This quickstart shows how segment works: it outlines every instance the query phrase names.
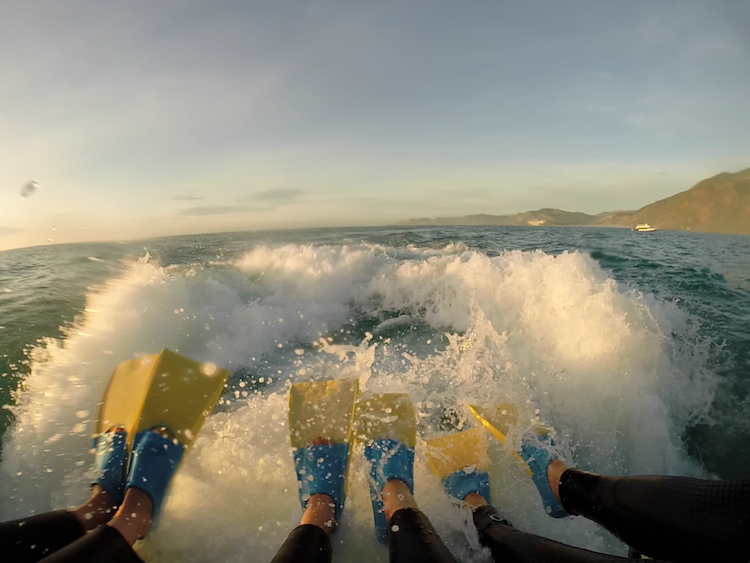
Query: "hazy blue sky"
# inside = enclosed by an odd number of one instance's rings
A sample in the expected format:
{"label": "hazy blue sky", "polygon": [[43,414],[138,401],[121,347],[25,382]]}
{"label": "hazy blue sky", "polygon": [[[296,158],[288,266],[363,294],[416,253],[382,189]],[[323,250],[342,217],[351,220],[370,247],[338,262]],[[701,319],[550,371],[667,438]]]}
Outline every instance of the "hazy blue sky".
{"label": "hazy blue sky", "polygon": [[[413,216],[516,212],[545,206],[590,212],[638,207],[687,188],[708,175],[750,167],[750,3],[746,1],[636,0],[376,1],[182,1],[4,0],[0,5],[0,248],[81,239],[126,238],[163,234],[321,225],[382,224]],[[42,186],[32,197],[22,198],[18,191],[31,179]]]}

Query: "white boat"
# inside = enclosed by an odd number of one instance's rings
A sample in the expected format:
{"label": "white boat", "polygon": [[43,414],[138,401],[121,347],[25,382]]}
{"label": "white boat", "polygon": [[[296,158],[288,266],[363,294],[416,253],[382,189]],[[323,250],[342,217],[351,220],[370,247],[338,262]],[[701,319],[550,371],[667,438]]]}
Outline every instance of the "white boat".
{"label": "white boat", "polygon": [[636,232],[653,232],[657,231],[657,229],[653,227],[652,227],[647,223],[643,223],[645,224],[638,224],[635,228],[631,229]]}

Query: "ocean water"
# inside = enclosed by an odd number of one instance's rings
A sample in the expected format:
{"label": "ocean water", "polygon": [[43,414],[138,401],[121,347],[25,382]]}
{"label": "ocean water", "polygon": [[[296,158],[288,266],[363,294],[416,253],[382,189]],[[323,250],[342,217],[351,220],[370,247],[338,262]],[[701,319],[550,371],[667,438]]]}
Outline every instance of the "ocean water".
{"label": "ocean water", "polygon": [[[581,468],[612,474],[676,474],[728,479],[748,477],[750,445],[750,237],[664,232],[640,234],[618,229],[426,227],[217,234],[128,242],[52,246],[0,252],[0,395],[3,437],[0,458],[0,518],[6,519],[76,504],[86,496],[91,477],[90,422],[106,381],[117,362],[166,348],[231,369],[230,384],[175,479],[159,528],[137,548],[148,561],[269,561],[301,515],[286,426],[288,389],[291,382],[356,376],[367,391],[408,391],[419,412],[419,436],[427,438],[474,424],[465,409],[470,402],[515,402],[526,422],[537,416],[553,426],[568,458]],[[518,528],[591,549],[623,554],[625,547],[595,525],[580,518],[553,520],[546,516],[531,481],[497,444],[491,445],[493,502]],[[355,448],[345,516],[333,540],[336,560],[387,561],[387,551],[374,542],[366,475],[360,449]],[[420,442],[415,469],[416,499],[460,561],[490,561],[487,553],[478,548],[462,513],[453,508],[427,467]],[[510,438],[517,441],[525,421]]]}

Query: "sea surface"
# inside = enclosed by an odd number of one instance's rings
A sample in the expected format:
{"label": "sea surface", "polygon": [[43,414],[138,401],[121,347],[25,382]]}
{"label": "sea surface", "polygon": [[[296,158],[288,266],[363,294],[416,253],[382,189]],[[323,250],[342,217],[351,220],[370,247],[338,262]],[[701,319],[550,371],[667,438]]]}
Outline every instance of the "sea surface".
{"label": "sea surface", "polygon": [[[48,246],[0,252],[0,433],[0,518],[7,519],[73,505],[85,498],[91,478],[90,424],[108,377],[120,361],[166,348],[228,368],[232,373],[228,387],[176,477],[158,529],[137,547],[147,561],[268,561],[301,516],[286,424],[288,387],[294,381],[357,376],[366,391],[409,392],[418,410],[421,439],[473,426],[467,404],[514,402],[522,418],[511,442],[537,417],[552,427],[569,460],[579,467],[609,474],[674,474],[726,479],[748,478],[750,462],[750,237],[673,232],[639,233],[618,229],[492,227],[323,229],[319,230],[186,236],[131,242]],[[491,481],[494,505],[519,528],[590,549],[625,554],[623,545],[582,517],[555,521],[546,516],[530,479],[500,447],[493,442]],[[354,451],[345,516],[333,539],[336,560],[387,561],[387,552],[374,541],[367,479],[359,447]],[[452,506],[428,468],[420,441],[415,466],[416,499],[460,561],[488,561],[461,512]]]}

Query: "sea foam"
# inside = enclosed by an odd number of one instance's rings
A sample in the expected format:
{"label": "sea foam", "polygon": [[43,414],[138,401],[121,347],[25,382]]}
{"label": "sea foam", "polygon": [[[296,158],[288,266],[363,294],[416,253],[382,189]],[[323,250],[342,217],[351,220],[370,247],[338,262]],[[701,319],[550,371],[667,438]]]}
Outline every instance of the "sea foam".
{"label": "sea foam", "polygon": [[[175,480],[158,530],[137,548],[148,561],[269,560],[301,516],[288,440],[286,394],[292,381],[357,376],[366,391],[408,391],[417,407],[422,438],[474,425],[465,408],[470,402],[513,402],[519,406],[522,421],[509,438],[513,444],[537,416],[554,427],[569,460],[586,469],[617,474],[661,473],[703,475],[701,467],[687,455],[681,437],[686,427],[706,415],[716,382],[707,367],[706,346],[696,337],[694,323],[676,307],[630,287],[619,285],[593,259],[581,253],[508,252],[492,257],[456,244],[440,250],[411,247],[286,245],[257,247],[235,262],[163,267],[144,259],[132,265],[125,275],[88,294],[86,308],[62,341],[51,341],[33,351],[31,371],[18,395],[14,429],[6,435],[0,472],[0,514],[7,519],[75,504],[85,498],[91,477],[89,424],[110,373],[118,362],[166,347],[202,361],[210,361],[235,372],[215,414],[211,416]],[[493,443],[491,483],[496,507],[519,528],[592,549],[623,553],[623,546],[595,525],[580,518],[558,521],[547,518],[531,481],[511,458]],[[387,553],[374,541],[369,493],[360,447],[355,449],[345,516],[333,540],[336,558],[387,561]],[[464,516],[454,509],[427,468],[420,441],[415,471],[417,501],[460,561],[489,561],[487,552],[471,550],[464,536]]]}

